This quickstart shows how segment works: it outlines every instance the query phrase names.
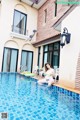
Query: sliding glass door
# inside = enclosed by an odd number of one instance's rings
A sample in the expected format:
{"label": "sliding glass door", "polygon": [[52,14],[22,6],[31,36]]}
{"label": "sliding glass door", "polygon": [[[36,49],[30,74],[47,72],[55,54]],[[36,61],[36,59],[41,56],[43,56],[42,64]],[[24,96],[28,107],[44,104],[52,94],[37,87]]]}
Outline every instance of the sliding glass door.
{"label": "sliding glass door", "polygon": [[2,72],[16,72],[17,70],[18,54],[18,50],[17,49],[9,48],[4,48],[3,61],[2,68]]}
{"label": "sliding glass door", "polygon": [[23,50],[22,53],[21,61],[21,65],[24,69],[25,67],[27,71],[32,72],[32,68],[33,60],[33,52],[31,51],[27,51]]}

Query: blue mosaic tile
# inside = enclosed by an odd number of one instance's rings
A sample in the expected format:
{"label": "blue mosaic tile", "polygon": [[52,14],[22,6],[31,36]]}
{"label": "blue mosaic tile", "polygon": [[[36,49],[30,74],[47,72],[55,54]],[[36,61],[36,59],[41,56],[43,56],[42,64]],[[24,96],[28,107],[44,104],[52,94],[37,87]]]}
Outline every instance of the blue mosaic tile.
{"label": "blue mosaic tile", "polygon": [[47,120],[48,119],[44,117],[43,120]]}
{"label": "blue mosaic tile", "polygon": [[26,120],[29,120],[27,117]]}
{"label": "blue mosaic tile", "polygon": [[10,119],[13,120],[14,120],[14,116],[11,116]]}
{"label": "blue mosaic tile", "polygon": [[[36,79],[23,76],[16,73],[8,73],[2,74],[4,73],[0,74],[0,80],[3,82],[0,82],[0,112],[8,112],[9,116],[9,120],[49,120],[70,120],[74,119],[75,120],[79,120],[80,116],[80,95],[66,90],[62,88],[60,88],[56,86],[47,87],[47,85],[46,84],[41,86],[37,84],[37,83]],[[72,117],[75,116],[74,118]]]}
{"label": "blue mosaic tile", "polygon": [[16,120],[20,120],[20,118],[16,118]]}

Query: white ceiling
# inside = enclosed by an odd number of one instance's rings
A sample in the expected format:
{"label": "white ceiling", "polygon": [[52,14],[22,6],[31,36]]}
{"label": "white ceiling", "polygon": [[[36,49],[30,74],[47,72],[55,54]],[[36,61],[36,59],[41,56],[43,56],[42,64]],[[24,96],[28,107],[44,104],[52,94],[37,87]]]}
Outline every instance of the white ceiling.
{"label": "white ceiling", "polygon": [[[41,0],[38,4],[34,4],[33,7],[37,9],[38,9],[48,0]],[[23,2],[31,6],[33,3],[32,1],[28,0],[20,0]]]}

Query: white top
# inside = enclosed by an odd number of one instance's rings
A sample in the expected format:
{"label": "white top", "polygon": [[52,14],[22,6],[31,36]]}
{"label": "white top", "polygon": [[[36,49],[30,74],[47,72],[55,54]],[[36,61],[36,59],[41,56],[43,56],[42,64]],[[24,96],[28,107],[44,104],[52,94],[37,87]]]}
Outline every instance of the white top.
{"label": "white top", "polygon": [[51,68],[45,72],[46,76],[55,76],[55,74],[54,69]]}

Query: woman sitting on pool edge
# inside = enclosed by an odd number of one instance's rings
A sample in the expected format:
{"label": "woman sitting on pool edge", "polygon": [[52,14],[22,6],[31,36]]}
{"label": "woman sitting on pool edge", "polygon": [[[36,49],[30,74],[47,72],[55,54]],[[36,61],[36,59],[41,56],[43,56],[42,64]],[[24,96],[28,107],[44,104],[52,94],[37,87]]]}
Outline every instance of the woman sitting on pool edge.
{"label": "woman sitting on pool edge", "polygon": [[39,85],[40,84],[44,83],[48,83],[48,86],[51,86],[54,82],[54,76],[55,78],[54,69],[50,67],[52,66],[48,63],[45,64],[45,69],[44,78],[42,80],[38,80]]}

